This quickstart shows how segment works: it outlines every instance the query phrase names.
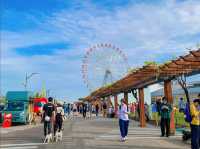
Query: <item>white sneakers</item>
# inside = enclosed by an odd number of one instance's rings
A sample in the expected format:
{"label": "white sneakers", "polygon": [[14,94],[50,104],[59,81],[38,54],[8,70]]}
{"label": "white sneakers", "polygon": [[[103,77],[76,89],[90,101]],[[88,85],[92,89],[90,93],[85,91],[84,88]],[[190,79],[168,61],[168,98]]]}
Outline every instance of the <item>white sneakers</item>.
{"label": "white sneakers", "polygon": [[126,142],[124,141],[128,140],[127,136],[123,137],[125,138],[121,137],[120,140],[122,142]]}
{"label": "white sneakers", "polygon": [[125,140],[125,138],[121,137],[120,140],[122,142],[126,141]]}

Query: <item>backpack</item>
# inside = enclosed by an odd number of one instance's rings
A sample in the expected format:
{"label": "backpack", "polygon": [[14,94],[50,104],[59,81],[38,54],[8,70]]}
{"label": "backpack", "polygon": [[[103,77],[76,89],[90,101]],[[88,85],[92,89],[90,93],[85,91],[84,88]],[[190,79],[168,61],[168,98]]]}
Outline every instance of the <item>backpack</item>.
{"label": "backpack", "polygon": [[192,117],[190,111],[190,103],[187,103],[184,111],[185,117],[185,121],[191,123],[192,121]]}

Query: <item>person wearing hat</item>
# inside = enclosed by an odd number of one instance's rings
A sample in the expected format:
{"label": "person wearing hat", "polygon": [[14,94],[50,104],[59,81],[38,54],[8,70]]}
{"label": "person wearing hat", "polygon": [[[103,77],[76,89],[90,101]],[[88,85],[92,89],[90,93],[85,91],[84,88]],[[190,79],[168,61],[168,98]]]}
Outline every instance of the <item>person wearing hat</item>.
{"label": "person wearing hat", "polygon": [[192,101],[194,102],[190,104],[190,111],[192,119],[191,123],[190,127],[191,125],[191,149],[199,149],[200,145],[199,147],[200,130],[200,112],[199,108],[200,104],[200,99],[196,99]]}

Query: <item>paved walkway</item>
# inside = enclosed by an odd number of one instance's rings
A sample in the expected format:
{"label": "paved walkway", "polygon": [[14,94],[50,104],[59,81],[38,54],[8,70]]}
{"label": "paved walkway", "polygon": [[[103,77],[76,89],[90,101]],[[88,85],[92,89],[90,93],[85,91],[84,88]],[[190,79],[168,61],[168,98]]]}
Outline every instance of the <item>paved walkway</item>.
{"label": "paved walkway", "polygon": [[118,120],[114,119],[101,119],[103,118],[88,120],[84,120],[80,118],[75,119],[66,121],[64,125],[64,137],[62,142],[57,143],[43,144],[42,141],[42,126],[35,127],[28,129],[23,130],[19,130],[11,132],[1,135],[0,146],[1,149],[43,149],[47,148],[48,149],[53,149],[57,148],[62,149],[126,149],[130,148],[135,149],[189,149],[190,145],[186,144],[181,141],[181,134],[178,134],[169,138],[160,138],[160,130],[151,126],[147,128],[139,128],[137,122],[131,121],[129,131],[128,141],[124,142],[120,142],[119,139]]}

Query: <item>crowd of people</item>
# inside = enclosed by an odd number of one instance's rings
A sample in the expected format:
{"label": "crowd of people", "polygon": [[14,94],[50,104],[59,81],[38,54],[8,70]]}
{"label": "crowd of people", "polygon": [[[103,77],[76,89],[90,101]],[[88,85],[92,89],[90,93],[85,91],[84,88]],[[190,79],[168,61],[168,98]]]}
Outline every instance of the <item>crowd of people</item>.
{"label": "crowd of people", "polygon": [[[161,133],[161,137],[165,137],[163,136],[169,137],[170,135],[170,127],[171,113],[176,107],[177,106],[173,107],[173,105],[169,103],[166,97],[162,97],[162,99],[157,100],[151,103],[153,104],[149,105],[146,102],[144,107],[145,109],[145,113],[146,121],[152,120],[155,122],[155,126],[158,127],[160,123]],[[178,107],[178,111],[185,114],[185,121],[189,123],[190,124],[191,132],[191,149],[199,149],[200,145],[200,93],[197,98],[188,103],[184,101],[183,97],[179,99],[177,107]],[[125,141],[127,137],[128,130],[129,116],[129,111],[128,111],[130,108],[130,113],[133,113],[134,117],[140,117],[140,112],[139,103],[137,102],[128,105],[122,98],[119,110],[119,126],[121,134],[121,141]],[[188,118],[187,118],[189,114],[189,120],[187,120]],[[189,111],[188,113],[186,112]]]}
{"label": "crowd of people", "polygon": [[[121,137],[121,141],[125,141],[127,139],[129,122],[129,115],[132,114],[136,117],[140,117],[140,107],[138,102],[127,104],[123,98],[118,107],[118,113],[115,113],[114,107],[110,104],[104,101],[99,104],[84,103],[74,104],[64,103],[63,105],[58,103],[53,103],[53,98],[49,97],[48,100],[49,101],[43,108],[43,113],[44,131],[44,135],[50,134],[53,126],[54,136],[56,131],[61,131],[63,128],[63,119],[71,116],[82,115],[83,119],[91,118],[94,113],[96,117],[99,117],[99,113],[101,112],[104,118],[110,117],[108,118],[119,117],[119,125]],[[170,137],[170,125],[171,113],[174,108],[172,104],[168,103],[168,101],[164,96],[163,98],[155,101],[149,106],[146,102],[144,106],[146,121],[153,120],[156,127],[160,126],[161,130],[161,137]],[[191,117],[191,121],[189,121],[191,129],[191,143],[192,149],[199,149],[200,139],[200,93],[198,98],[194,100],[189,105],[189,113]],[[179,112],[185,113],[188,103],[183,100],[185,99],[180,98],[177,106]]]}
{"label": "crowd of people", "polygon": [[91,118],[93,114],[97,117],[99,116],[100,111],[102,111],[103,115],[104,118],[109,117],[114,117],[114,110],[113,106],[108,107],[107,103],[106,102],[102,102],[102,104],[98,104],[84,103],[85,102],[80,103],[76,103],[72,104],[64,102],[64,104],[59,103],[58,101],[56,104],[52,97],[49,97],[48,99],[48,103],[43,106],[42,119],[43,124],[44,122],[44,135],[45,137],[50,134],[52,134],[52,129],[53,131],[54,137],[57,131],[60,132],[63,128],[63,123],[64,119],[69,118],[69,119],[74,117],[78,115],[80,116],[81,114],[84,119]]}

